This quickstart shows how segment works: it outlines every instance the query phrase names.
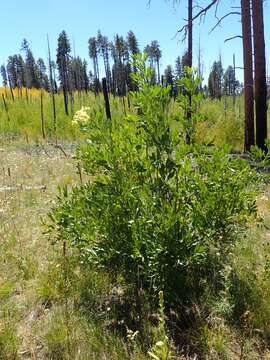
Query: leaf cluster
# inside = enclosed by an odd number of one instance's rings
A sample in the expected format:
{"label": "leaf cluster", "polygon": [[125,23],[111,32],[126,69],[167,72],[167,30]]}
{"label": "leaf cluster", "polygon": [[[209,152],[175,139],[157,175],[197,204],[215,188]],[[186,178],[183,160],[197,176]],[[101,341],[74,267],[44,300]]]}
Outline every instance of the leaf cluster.
{"label": "leaf cluster", "polygon": [[[172,125],[174,120],[169,113],[169,89],[151,85],[149,79],[151,72],[145,65],[145,59],[137,57],[135,63],[137,71],[134,75],[139,91],[132,94],[134,102],[138,110],[138,115],[128,116],[125,121],[113,118],[111,124],[106,121],[93,122],[88,144],[80,148],[77,155],[83,165],[84,171],[92,178],[87,184],[74,188],[69,196],[65,193],[60,194],[58,204],[50,213],[51,223],[51,231],[60,239],[68,239],[71,245],[79,249],[82,263],[106,269],[122,276],[125,281],[136,290],[143,289],[150,295],[163,291],[165,299],[172,305],[186,303],[203,293],[206,284],[221,286],[222,278],[220,274],[239,235],[244,233],[250,217],[256,214],[255,196],[250,187],[253,176],[248,164],[243,160],[231,158],[225,149],[208,149],[195,145],[185,145]],[[193,90],[193,85],[185,80],[185,87]]]}

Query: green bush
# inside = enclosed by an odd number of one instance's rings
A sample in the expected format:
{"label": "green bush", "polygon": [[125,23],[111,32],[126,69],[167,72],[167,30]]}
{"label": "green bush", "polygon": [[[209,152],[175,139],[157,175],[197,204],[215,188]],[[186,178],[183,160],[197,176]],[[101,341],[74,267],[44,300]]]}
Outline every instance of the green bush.
{"label": "green bush", "polygon": [[[138,115],[128,116],[125,122],[113,118],[111,123],[94,116],[88,125],[89,131],[88,145],[81,147],[78,152],[78,158],[82,162],[84,171],[92,177],[89,183],[73,189],[70,195],[64,189],[59,196],[59,204],[50,212],[51,224],[51,231],[56,233],[56,238],[69,240],[71,245],[79,249],[82,262],[109,269],[116,274],[120,274],[134,290],[143,289],[149,294],[155,294],[159,291],[163,291],[165,300],[171,305],[185,303],[200,296],[207,284],[216,287],[221,286],[222,280],[221,271],[226,263],[230,251],[237,239],[238,234],[244,232],[250,216],[256,213],[254,195],[250,189],[252,174],[247,163],[239,159],[231,159],[226,150],[222,149],[208,151],[195,145],[185,145],[172,123],[176,120],[169,114],[170,88],[151,85],[152,72],[145,64],[145,58],[137,57],[134,62],[137,70],[134,76],[139,91],[132,94],[135,106],[139,109]],[[188,89],[194,88],[190,85],[179,99],[189,96]],[[195,81],[193,76],[189,76],[182,84]]]}

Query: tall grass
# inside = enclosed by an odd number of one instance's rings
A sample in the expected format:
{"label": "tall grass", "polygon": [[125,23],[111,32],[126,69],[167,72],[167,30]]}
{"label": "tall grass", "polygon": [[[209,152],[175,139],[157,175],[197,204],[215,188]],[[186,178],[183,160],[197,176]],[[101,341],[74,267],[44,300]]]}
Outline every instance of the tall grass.
{"label": "tall grass", "polygon": [[[41,142],[43,137],[42,131],[41,110],[41,91],[36,89],[13,89],[14,102],[9,88],[0,88],[0,137],[2,142],[18,140],[22,142]],[[73,95],[73,114],[70,110],[68,117],[65,113],[63,102],[63,95],[59,93],[55,95],[56,107],[56,134],[54,131],[54,126],[52,100],[49,93],[43,92],[43,99],[44,127],[46,140],[58,139],[73,141],[85,138],[82,134],[76,127],[72,126],[72,120],[74,113],[83,106],[89,106],[92,110],[93,108],[103,110],[103,98],[101,94],[96,96],[91,92],[75,92]],[[122,99],[116,98],[111,98],[111,105],[115,115],[123,115],[124,111]],[[2,96],[4,96],[6,107]]]}
{"label": "tall grass", "polygon": [[[7,141],[34,142],[41,142],[43,137],[42,133],[41,112],[41,91],[36,89],[13,89],[14,101],[13,100],[10,89],[1,87],[0,90],[0,139],[2,143]],[[206,120],[197,124],[196,136],[197,140],[203,142],[220,146],[227,144],[231,145],[233,150],[242,150],[244,142],[244,109],[243,96],[238,96],[234,106],[232,97],[224,97],[220,100],[204,99],[201,104],[201,112],[206,115]],[[74,101],[73,110],[68,117],[65,113],[62,93],[55,94],[56,104],[56,133],[54,127],[52,100],[50,94],[45,92],[43,96],[44,126],[46,140],[51,140],[56,139],[74,141],[83,140],[85,137],[76,127],[72,126],[72,119],[75,112],[83,106],[87,106],[91,109],[97,109],[105,113],[103,95],[101,94],[96,96],[91,92],[75,92],[73,95]],[[112,115],[116,117],[124,117],[128,106],[127,98],[124,99],[125,107],[123,103],[123,98],[115,97],[111,95],[110,100]],[[179,108],[172,99],[171,106],[171,111],[176,114],[179,110]],[[2,96],[3,94],[6,104],[7,112]],[[128,111],[135,112],[134,108]],[[270,114],[268,114],[268,120],[270,120]]]}
{"label": "tall grass", "polygon": [[[46,189],[41,191],[34,188],[26,192],[18,188],[15,192],[0,191],[0,359],[28,358],[33,359],[150,359],[147,350],[160,350],[160,341],[166,344],[166,338],[157,325],[158,315],[143,303],[143,325],[139,333],[134,332],[136,328],[131,322],[130,304],[134,301],[127,293],[121,278],[116,278],[119,286],[115,286],[115,274],[94,271],[87,268],[83,272],[73,261],[77,254],[68,249],[68,291],[62,280],[67,281],[66,273],[63,269],[63,249],[59,246],[51,247],[44,237],[42,223],[37,220],[46,215],[56,197],[58,185],[69,187],[87,180],[85,173],[79,175],[71,157],[64,157],[61,151],[46,147],[41,150],[36,147],[24,146],[22,151],[17,147],[2,146],[9,140],[22,143],[42,141],[40,106],[40,90],[23,90],[22,95],[14,89],[14,103],[9,89],[0,88],[0,131],[1,141],[0,158],[3,169],[0,174],[0,185],[10,187],[18,185],[45,185]],[[268,228],[259,227],[254,223],[250,223],[250,230],[246,237],[240,239],[232,251],[230,263],[224,274],[225,289],[213,295],[209,290],[203,304],[194,304],[193,313],[171,314],[173,319],[191,316],[195,327],[182,333],[178,340],[180,352],[176,358],[183,359],[263,359],[269,357],[270,322],[270,268],[264,268],[265,258],[269,258],[269,211],[270,197],[269,186],[265,186],[263,195],[258,196],[257,203],[260,214]],[[197,125],[197,140],[217,144],[230,143],[235,150],[243,147],[243,99],[239,96],[234,110],[231,98],[227,100],[226,114],[224,108],[224,97],[221,101],[203,100],[201,109],[208,118]],[[85,136],[72,124],[72,114],[65,116],[62,95],[58,93],[56,97],[57,115],[57,138],[69,141],[83,140]],[[95,98],[94,94],[74,94],[74,111],[83,105],[104,112],[102,95]],[[53,113],[50,94],[44,93],[44,120],[46,140],[54,140],[53,123]],[[122,120],[125,116],[122,99],[110,97],[112,115]],[[9,122],[1,94],[5,96],[10,117]],[[171,111],[176,113],[177,107],[172,100]],[[126,295],[130,303],[123,301]]]}

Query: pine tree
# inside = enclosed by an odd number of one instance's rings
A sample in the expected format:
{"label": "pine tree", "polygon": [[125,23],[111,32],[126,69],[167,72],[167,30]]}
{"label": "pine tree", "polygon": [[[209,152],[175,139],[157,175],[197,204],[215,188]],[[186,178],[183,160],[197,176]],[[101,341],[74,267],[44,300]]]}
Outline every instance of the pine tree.
{"label": "pine tree", "polygon": [[98,31],[97,40],[98,52],[102,57],[103,58],[104,70],[106,77],[108,90],[110,91],[111,83],[111,79],[110,60],[110,46],[109,41],[107,37],[102,35],[100,31]]}
{"label": "pine tree", "polygon": [[68,92],[70,91],[69,86],[69,69],[70,57],[71,49],[70,42],[67,35],[65,31],[62,31],[59,36],[58,38],[57,57],[57,64],[60,83],[63,90],[64,96],[64,103],[66,115],[68,115]]}
{"label": "pine tree", "polygon": [[[138,41],[133,31],[130,30],[127,35],[126,41],[128,49],[130,59],[135,55],[139,53],[140,53],[139,44],[138,46]],[[137,90],[137,86],[136,85],[133,81],[131,75],[131,71],[136,72],[136,68],[134,65],[133,70],[130,65],[131,64],[128,64],[127,69],[127,81],[128,89],[133,90],[133,91]]]}
{"label": "pine tree", "polygon": [[134,55],[139,53],[140,52],[139,48],[138,41],[133,31],[130,30],[127,35],[127,40],[126,40],[128,48],[130,55]]}
{"label": "pine tree", "polygon": [[230,64],[226,70],[224,74],[223,81],[223,87],[225,95],[229,96],[233,96],[237,88],[238,86],[239,88],[239,83],[236,79],[235,77],[235,73],[234,69]]}
{"label": "pine tree", "polygon": [[8,81],[6,68],[5,65],[1,65],[0,70],[1,75],[2,79],[2,83],[4,87],[5,85],[5,88],[8,84]]}
{"label": "pine tree", "polygon": [[93,63],[94,73],[94,78],[95,92],[98,92],[100,87],[99,82],[99,71],[98,52],[98,46],[96,37],[90,37],[88,43],[89,56]]}
{"label": "pine tree", "polygon": [[38,79],[38,71],[36,62],[33,54],[26,39],[23,39],[22,44],[22,49],[25,53],[25,68],[26,86],[29,88],[40,88],[40,85]]}
{"label": "pine tree", "polygon": [[221,99],[222,95],[223,81],[223,69],[221,60],[214,62],[208,79],[208,86],[209,94],[212,98]]}
{"label": "pine tree", "polygon": [[49,89],[49,80],[48,76],[46,72],[47,69],[43,59],[41,58],[40,57],[37,61],[38,76],[38,80],[41,88],[42,88],[48,91]]}
{"label": "pine tree", "polygon": [[21,55],[20,54],[16,56],[16,64],[17,78],[18,86],[21,87],[26,87],[26,68],[25,63]]}
{"label": "pine tree", "polygon": [[171,86],[171,90],[170,93],[172,97],[174,93],[174,83],[173,70],[171,65],[168,65],[164,72],[164,85],[167,86]]}
{"label": "pine tree", "polygon": [[158,82],[160,85],[160,60],[162,56],[162,53],[160,49],[160,46],[157,40],[155,40],[151,42],[152,53],[153,59],[154,59],[157,71],[157,76]]}
{"label": "pine tree", "polygon": [[155,84],[157,82],[156,79],[156,70],[155,55],[153,50],[154,50],[152,46],[148,44],[144,49],[144,53],[146,53],[148,57],[148,61],[150,66],[153,70],[153,75],[151,80],[152,84]]}
{"label": "pine tree", "polygon": [[16,57],[14,56],[9,56],[7,62],[7,73],[11,89],[17,87],[17,78],[16,61]]}
{"label": "pine tree", "polygon": [[174,72],[175,74],[175,78],[178,80],[182,78],[183,76],[183,71],[182,62],[180,56],[178,56],[175,62],[175,68]]}
{"label": "pine tree", "polygon": [[125,96],[126,94],[127,76],[127,63],[129,58],[128,49],[127,43],[125,41],[123,37],[116,34],[115,38],[114,39],[114,44],[111,44],[111,48],[112,56],[114,60],[113,71],[113,78],[114,86],[116,90],[116,93],[120,96]]}
{"label": "pine tree", "polygon": [[87,62],[84,58],[83,63],[83,72],[82,76],[83,80],[82,86],[83,90],[87,93],[89,89],[90,84],[89,82],[89,78],[87,72]]}

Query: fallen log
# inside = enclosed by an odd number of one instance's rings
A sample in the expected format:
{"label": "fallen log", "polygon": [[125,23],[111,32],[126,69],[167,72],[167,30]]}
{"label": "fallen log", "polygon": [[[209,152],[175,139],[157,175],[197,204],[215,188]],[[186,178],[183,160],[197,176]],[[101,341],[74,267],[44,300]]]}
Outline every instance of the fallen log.
{"label": "fallen log", "polygon": [[25,185],[17,185],[13,186],[4,186],[0,187],[0,192],[17,191],[21,191],[38,190],[46,190],[46,185],[35,185],[31,186]]}

